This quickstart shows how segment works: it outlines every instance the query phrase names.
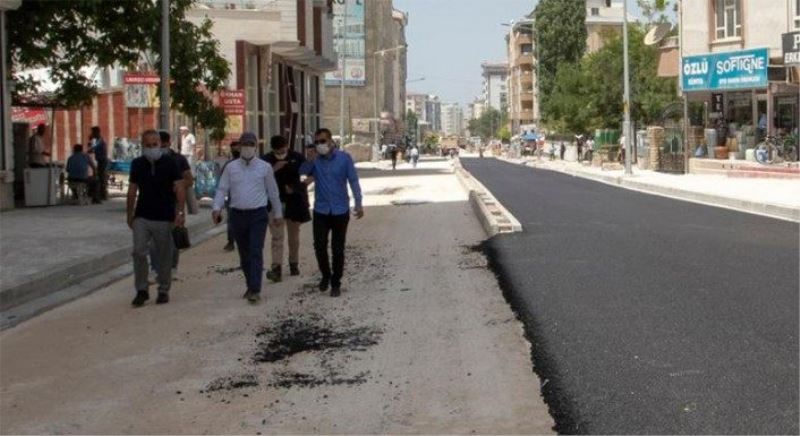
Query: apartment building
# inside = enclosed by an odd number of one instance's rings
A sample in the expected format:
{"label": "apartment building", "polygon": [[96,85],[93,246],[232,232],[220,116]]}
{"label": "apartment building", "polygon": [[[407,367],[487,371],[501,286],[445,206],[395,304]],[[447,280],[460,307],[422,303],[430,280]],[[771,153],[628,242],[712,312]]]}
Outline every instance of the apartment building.
{"label": "apartment building", "polygon": [[508,101],[508,78],[509,62],[484,62],[481,64],[483,80],[483,86],[481,98],[486,107],[491,107],[499,111],[503,111],[507,109]]}
{"label": "apartment building", "polygon": [[509,32],[506,36],[509,63],[508,74],[508,113],[512,132],[516,133],[526,130],[535,129],[535,124],[539,118],[536,91],[535,59],[533,33],[533,13],[521,20],[513,23]]}
{"label": "apartment building", "polygon": [[442,133],[446,136],[461,136],[463,133],[465,128],[464,121],[464,114],[461,105],[452,103],[441,104],[441,121]]}

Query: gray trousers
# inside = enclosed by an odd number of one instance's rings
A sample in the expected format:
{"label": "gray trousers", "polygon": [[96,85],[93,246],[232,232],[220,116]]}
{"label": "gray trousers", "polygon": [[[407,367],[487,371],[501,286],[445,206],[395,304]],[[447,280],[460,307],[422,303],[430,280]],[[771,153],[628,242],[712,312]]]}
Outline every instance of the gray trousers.
{"label": "gray trousers", "polygon": [[153,253],[156,266],[158,289],[160,293],[169,292],[172,279],[173,242],[172,233],[173,223],[168,221],[153,221],[138,217],[133,220],[133,259],[136,291],[145,291],[149,289],[148,277],[149,273],[148,253]]}

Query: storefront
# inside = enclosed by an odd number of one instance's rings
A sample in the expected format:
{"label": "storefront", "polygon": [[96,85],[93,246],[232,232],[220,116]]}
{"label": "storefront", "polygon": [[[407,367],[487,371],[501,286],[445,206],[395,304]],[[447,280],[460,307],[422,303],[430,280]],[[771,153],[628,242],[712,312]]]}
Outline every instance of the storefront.
{"label": "storefront", "polygon": [[702,116],[693,118],[688,140],[689,151],[693,156],[723,159],[744,159],[750,157],[746,150],[753,149],[767,135],[783,137],[796,136],[799,120],[798,78],[795,69],[789,69],[774,59],[770,59],[767,47],[730,52],[687,56],[682,59],[682,88],[690,106],[695,108],[702,107]]}

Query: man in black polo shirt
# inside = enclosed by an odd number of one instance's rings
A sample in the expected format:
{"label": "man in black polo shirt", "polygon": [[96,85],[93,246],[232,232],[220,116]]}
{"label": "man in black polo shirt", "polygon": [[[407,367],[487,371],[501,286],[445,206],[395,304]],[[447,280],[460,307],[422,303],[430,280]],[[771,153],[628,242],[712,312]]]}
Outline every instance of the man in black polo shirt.
{"label": "man in black polo shirt", "polygon": [[168,303],[171,283],[173,244],[172,227],[184,225],[185,188],[182,177],[174,160],[165,156],[161,146],[159,134],[154,130],[147,130],[141,135],[142,156],[132,160],[127,197],[127,222],[133,233],[133,258],[135,278],[136,296],[132,303],[136,307],[142,306],[149,298],[148,265],[147,256],[151,244],[153,245],[157,270],[158,293],[157,304]]}
{"label": "man in black polo shirt", "polygon": [[301,165],[305,162],[305,158],[302,154],[289,149],[288,141],[283,136],[272,136],[271,141],[271,152],[261,158],[272,165],[280,193],[280,199],[282,204],[284,220],[280,222],[270,219],[269,228],[271,235],[272,267],[265,276],[273,282],[280,282],[282,278],[283,251],[285,235],[288,234],[290,276],[299,276],[299,237],[301,224],[311,220],[307,190],[305,185],[301,183],[299,170]]}

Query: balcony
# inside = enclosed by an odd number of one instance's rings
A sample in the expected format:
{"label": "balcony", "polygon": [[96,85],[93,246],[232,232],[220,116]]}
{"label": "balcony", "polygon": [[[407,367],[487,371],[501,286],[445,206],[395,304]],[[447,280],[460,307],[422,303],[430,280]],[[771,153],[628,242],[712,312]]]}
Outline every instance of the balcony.
{"label": "balcony", "polygon": [[520,33],[519,35],[518,33],[515,41],[518,45],[527,44],[532,44],[532,39],[530,35],[528,34],[524,34]]}
{"label": "balcony", "polygon": [[532,85],[533,83],[533,75],[529,73],[527,74],[520,74],[520,83],[523,85]]}
{"label": "balcony", "polygon": [[533,100],[533,93],[532,89],[530,90],[522,90],[520,93],[520,101],[525,102],[532,102]]}
{"label": "balcony", "polygon": [[532,53],[527,55],[519,55],[516,60],[516,64],[521,65],[533,65],[533,57]]}

